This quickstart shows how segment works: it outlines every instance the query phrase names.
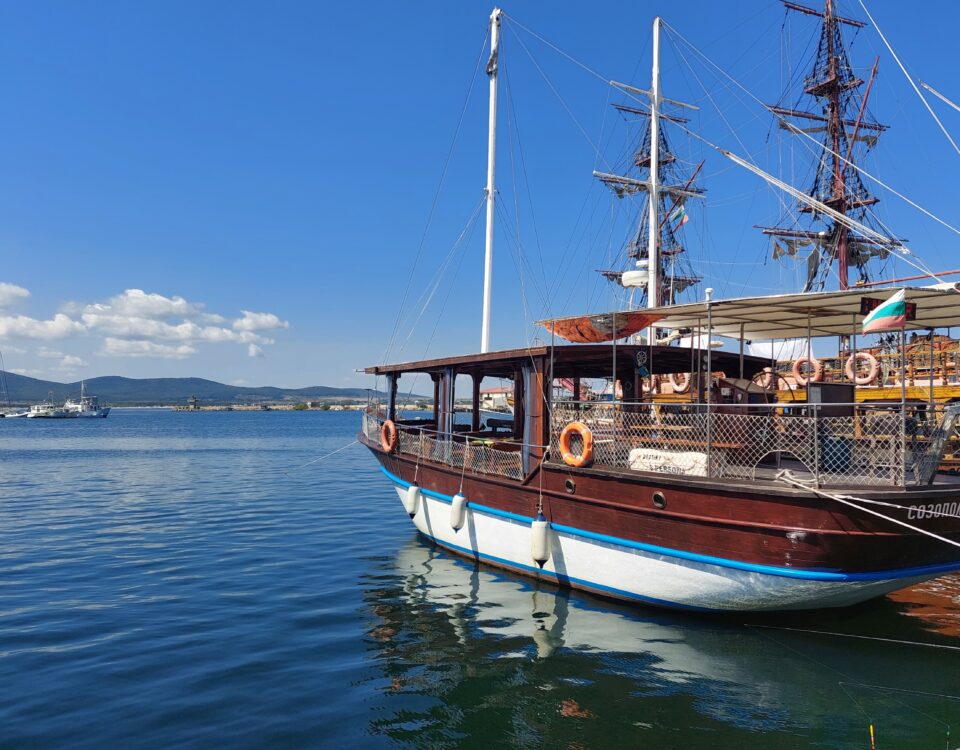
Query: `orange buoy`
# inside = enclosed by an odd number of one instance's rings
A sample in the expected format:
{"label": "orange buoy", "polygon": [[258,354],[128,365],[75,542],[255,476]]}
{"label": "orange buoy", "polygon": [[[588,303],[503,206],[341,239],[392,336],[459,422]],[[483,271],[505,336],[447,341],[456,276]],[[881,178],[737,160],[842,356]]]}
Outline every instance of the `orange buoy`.
{"label": "orange buoy", "polygon": [[[592,432],[588,426],[581,422],[572,422],[567,425],[560,434],[559,445],[563,461],[571,467],[578,468],[588,465],[592,462],[594,446]],[[583,445],[580,455],[576,455],[572,453],[570,445],[571,438],[574,434],[580,435]]]}

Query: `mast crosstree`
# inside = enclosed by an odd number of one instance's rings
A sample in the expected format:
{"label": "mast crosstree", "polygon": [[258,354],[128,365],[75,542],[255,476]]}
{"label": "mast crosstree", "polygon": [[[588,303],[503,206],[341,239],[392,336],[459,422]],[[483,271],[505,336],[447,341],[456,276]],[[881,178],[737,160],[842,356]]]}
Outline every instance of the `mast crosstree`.
{"label": "mast crosstree", "polygon": [[[843,34],[843,27],[864,28],[864,22],[840,16],[835,13],[834,0],[825,0],[823,11],[783,0],[786,10],[817,17],[822,20],[814,67],[804,81],[803,94],[819,104],[819,111],[810,111],[769,104],[768,109],[777,119],[781,128],[796,134],[822,134],[823,150],[808,194],[835,211],[863,223],[867,223],[867,209],[879,200],[868,191],[855,165],[857,159],[876,144],[879,137],[888,127],[872,120],[867,111],[867,104],[880,59],[875,60],[868,82],[857,76],[850,62]],[[804,291],[821,290],[825,285],[829,270],[836,260],[840,290],[850,288],[850,268],[856,269],[859,283],[869,281],[868,265],[874,258],[884,259],[903,242],[896,238],[879,239],[853,232],[846,225],[804,204],[798,211],[823,228],[782,227],[759,227],[763,233],[773,238],[773,257],[797,256],[799,248],[810,248]]]}
{"label": "mast crosstree", "polygon": [[627,259],[633,261],[634,269],[600,271],[605,277],[626,287],[640,290],[648,307],[675,303],[680,294],[700,281],[684,257],[685,250],[679,236],[679,230],[686,220],[685,202],[691,198],[703,198],[704,190],[693,183],[703,163],[688,175],[684,175],[682,166],[671,149],[664,126],[670,123],[683,124],[689,121],[675,111],[679,109],[698,110],[697,106],[664,97],[660,94],[659,49],[660,18],[655,18],[653,29],[653,59],[650,91],[612,81],[611,85],[639,98],[644,96],[649,102],[649,107],[621,104],[612,105],[623,115],[643,118],[646,122],[644,134],[630,166],[637,176],[613,174],[595,171],[593,175],[610,188],[618,198],[644,192],[648,196],[636,231],[626,248]]}

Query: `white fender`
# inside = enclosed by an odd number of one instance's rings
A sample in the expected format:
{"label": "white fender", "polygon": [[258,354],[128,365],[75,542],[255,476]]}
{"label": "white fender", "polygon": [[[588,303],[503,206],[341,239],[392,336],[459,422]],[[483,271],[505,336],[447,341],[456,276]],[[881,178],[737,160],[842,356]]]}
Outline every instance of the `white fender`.
{"label": "white fender", "polygon": [[462,494],[458,493],[452,497],[450,520],[451,527],[458,532],[464,524],[466,516],[466,510],[467,500]]}
{"label": "white fender", "polygon": [[532,558],[541,569],[550,557],[550,551],[548,534],[549,526],[548,522],[542,513],[538,513],[536,518],[531,525],[531,548]]}
{"label": "white fender", "polygon": [[405,494],[403,500],[404,509],[412,519],[418,511],[420,499],[420,488],[415,485],[410,485]]}

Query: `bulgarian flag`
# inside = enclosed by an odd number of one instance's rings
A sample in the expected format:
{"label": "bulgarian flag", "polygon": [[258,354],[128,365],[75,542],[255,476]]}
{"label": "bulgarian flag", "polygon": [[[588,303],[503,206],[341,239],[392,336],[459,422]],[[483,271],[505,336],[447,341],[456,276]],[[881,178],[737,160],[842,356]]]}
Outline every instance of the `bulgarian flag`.
{"label": "bulgarian flag", "polygon": [[869,313],[863,320],[863,334],[904,329],[906,321],[906,311],[905,290],[900,290]]}
{"label": "bulgarian flag", "polygon": [[679,205],[669,216],[674,225],[674,229],[676,229],[683,226],[690,218],[683,205]]}

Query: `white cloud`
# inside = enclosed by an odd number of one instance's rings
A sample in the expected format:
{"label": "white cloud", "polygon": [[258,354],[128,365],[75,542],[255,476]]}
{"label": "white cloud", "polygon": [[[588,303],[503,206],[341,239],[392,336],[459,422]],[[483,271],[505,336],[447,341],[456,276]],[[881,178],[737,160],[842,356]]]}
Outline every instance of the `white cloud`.
{"label": "white cloud", "polygon": [[188,344],[175,345],[159,344],[146,340],[131,340],[108,337],[104,339],[102,353],[109,356],[150,357],[173,359],[181,359],[197,352],[196,348]]}
{"label": "white cloud", "polygon": [[80,367],[88,367],[89,363],[79,357],[71,355],[64,355],[59,364],[59,369],[70,369]]}
{"label": "white cloud", "polygon": [[7,343],[4,343],[0,349],[3,353],[10,354],[23,354],[27,353],[27,350]]}
{"label": "white cloud", "polygon": [[84,333],[86,329],[82,323],[75,321],[67,315],[62,313],[57,313],[52,320],[39,320],[25,316],[0,316],[0,338],[13,337],[48,340],[65,338]]}
{"label": "white cloud", "polygon": [[30,296],[30,292],[26,289],[17,285],[5,282],[0,282],[0,307],[8,307]]}
{"label": "white cloud", "polygon": [[289,328],[289,322],[280,320],[279,317],[272,313],[253,312],[246,310],[241,310],[243,316],[233,321],[233,328],[239,331],[254,331],[284,329]]}
{"label": "white cloud", "polygon": [[[182,358],[195,354],[201,344],[229,343],[246,346],[249,357],[263,356],[263,347],[275,343],[262,332],[289,328],[289,323],[272,313],[241,310],[242,317],[231,318],[205,311],[203,303],[191,302],[179,296],[167,296],[130,287],[105,301],[88,304],[77,302],[65,303],[50,321],[19,315],[0,315],[0,339],[15,337],[47,341],[89,334],[102,341],[101,353],[113,356]],[[41,346],[35,351],[38,357],[60,360],[60,368],[88,366],[80,357]],[[28,291],[12,284],[0,283],[0,307],[29,295]]]}
{"label": "white cloud", "polygon": [[105,303],[99,303],[86,306],[85,312],[97,313],[104,312],[133,317],[146,318],[190,317],[201,313],[203,304],[190,303],[180,296],[168,297],[155,293],[147,293],[140,289],[131,288],[111,298]]}
{"label": "white cloud", "polygon": [[44,370],[38,369],[12,368],[10,372],[24,376],[32,377],[36,377],[44,374]]}
{"label": "white cloud", "polygon": [[247,380],[241,378],[230,381],[232,382],[230,383],[236,386],[243,386],[247,384]]}

